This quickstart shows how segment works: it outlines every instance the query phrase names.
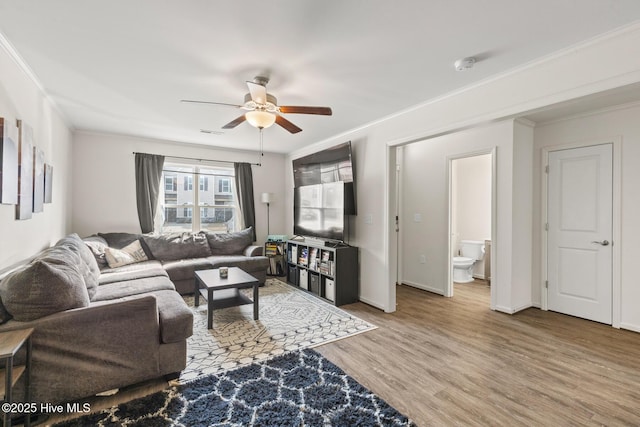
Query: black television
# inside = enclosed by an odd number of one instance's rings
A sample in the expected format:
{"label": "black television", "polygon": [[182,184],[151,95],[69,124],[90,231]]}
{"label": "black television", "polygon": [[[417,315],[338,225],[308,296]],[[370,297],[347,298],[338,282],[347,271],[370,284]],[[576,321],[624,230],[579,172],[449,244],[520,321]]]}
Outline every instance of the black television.
{"label": "black television", "polygon": [[356,202],[355,169],[352,154],[351,141],[328,148],[304,157],[293,160],[293,166],[294,186],[296,189],[300,187],[312,185],[340,182],[344,183],[343,198],[343,211],[345,215],[357,215]]}
{"label": "black television", "polygon": [[331,182],[327,183],[300,186],[294,189],[294,235],[309,236],[344,242],[344,190],[345,186],[343,182]]}

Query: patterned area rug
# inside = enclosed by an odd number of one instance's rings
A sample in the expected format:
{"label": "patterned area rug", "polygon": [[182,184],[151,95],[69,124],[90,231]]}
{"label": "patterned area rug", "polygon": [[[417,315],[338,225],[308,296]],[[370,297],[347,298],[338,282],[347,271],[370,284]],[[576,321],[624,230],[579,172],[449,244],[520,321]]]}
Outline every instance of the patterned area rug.
{"label": "patterned area rug", "polygon": [[411,421],[315,351],[307,349],[292,352],[264,361],[214,375],[205,376],[193,381],[125,403],[100,413],[88,415],[59,425],[60,426],[199,426],[414,426]]}
{"label": "patterned area rug", "polygon": [[[259,288],[259,320],[253,320],[253,305],[247,305],[214,310],[213,319],[213,329],[207,330],[207,314],[206,301],[201,298],[199,307],[194,307],[193,297],[184,297],[194,313],[194,334],[188,341],[188,357],[186,369],[181,374],[180,381],[193,379],[202,375],[215,373],[263,360],[291,351],[315,346],[377,328],[376,327],[301,290],[295,288],[276,279],[267,279],[265,286]],[[251,297],[252,289],[241,290]]]}

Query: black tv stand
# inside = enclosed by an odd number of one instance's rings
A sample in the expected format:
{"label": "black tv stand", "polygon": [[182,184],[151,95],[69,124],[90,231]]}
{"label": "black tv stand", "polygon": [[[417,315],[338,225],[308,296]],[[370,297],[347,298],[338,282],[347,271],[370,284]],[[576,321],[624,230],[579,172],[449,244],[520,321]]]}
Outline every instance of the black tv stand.
{"label": "black tv stand", "polygon": [[358,280],[359,273],[358,258],[358,248],[336,241],[317,243],[306,241],[288,240],[287,245],[287,263],[288,269],[287,280],[289,284],[301,288],[338,306],[359,301]]}

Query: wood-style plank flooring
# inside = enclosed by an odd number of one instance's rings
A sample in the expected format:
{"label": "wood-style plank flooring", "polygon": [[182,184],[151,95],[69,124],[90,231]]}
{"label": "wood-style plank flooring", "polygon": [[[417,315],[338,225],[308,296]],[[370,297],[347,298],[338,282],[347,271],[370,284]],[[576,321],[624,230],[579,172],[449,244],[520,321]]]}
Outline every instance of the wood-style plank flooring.
{"label": "wood-style plank flooring", "polygon": [[397,288],[397,312],[388,315],[362,303],[342,307],[352,313],[379,326],[377,330],[315,348],[322,354],[421,426],[479,425],[496,426],[640,425],[640,334],[568,316],[532,308],[513,315],[491,311],[489,307],[490,289],[485,283],[456,284],[453,298],[447,298],[406,286]]}
{"label": "wood-style plank flooring", "polygon": [[[454,298],[447,298],[406,286],[397,287],[397,312],[389,314],[360,302],[341,308],[378,326],[376,330],[316,347],[319,352],[421,426],[507,426],[640,425],[640,334],[560,314],[531,309],[512,315],[491,311],[489,307],[490,289],[482,282],[456,286]],[[97,410],[167,387],[165,382],[153,381],[122,391],[113,397],[92,399],[92,409]],[[53,423],[63,417],[49,419]]]}

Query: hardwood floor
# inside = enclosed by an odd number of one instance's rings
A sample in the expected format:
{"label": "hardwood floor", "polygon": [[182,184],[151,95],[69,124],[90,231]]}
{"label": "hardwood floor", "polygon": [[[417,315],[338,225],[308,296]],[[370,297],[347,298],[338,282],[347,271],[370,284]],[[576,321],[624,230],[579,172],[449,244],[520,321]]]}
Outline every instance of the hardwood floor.
{"label": "hardwood floor", "polygon": [[377,330],[315,348],[356,379],[420,425],[508,425],[539,426],[592,425],[640,425],[640,334],[614,329],[609,326],[537,309],[529,309],[512,316],[489,310],[489,288],[485,283],[476,283],[455,286],[453,298],[447,298],[406,286],[397,288],[397,312],[388,315],[362,303],[341,307],[352,313],[379,326]]}
{"label": "hardwood floor", "polygon": [[[614,329],[609,326],[537,309],[529,309],[512,316],[489,310],[489,288],[485,283],[476,283],[455,286],[455,297],[447,298],[406,286],[397,287],[397,312],[389,314],[360,302],[341,308],[378,326],[376,330],[314,348],[421,426],[497,426],[640,425],[640,334]],[[107,407],[165,388],[164,382],[150,382],[122,391],[113,397],[92,399],[92,411]],[[49,419],[52,423],[65,417]]]}

